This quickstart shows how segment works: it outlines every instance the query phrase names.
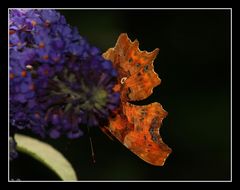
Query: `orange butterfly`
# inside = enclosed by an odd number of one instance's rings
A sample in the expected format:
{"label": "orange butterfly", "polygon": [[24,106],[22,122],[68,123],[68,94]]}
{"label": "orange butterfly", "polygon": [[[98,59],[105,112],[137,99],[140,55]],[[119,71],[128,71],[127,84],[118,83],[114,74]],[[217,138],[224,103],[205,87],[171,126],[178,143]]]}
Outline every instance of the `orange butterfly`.
{"label": "orange butterfly", "polygon": [[103,55],[104,58],[112,61],[113,65],[118,72],[118,82],[114,89],[114,90],[119,92],[121,96],[121,105],[116,111],[115,115],[109,119],[109,126],[103,128],[108,131],[130,150],[146,162],[158,166],[163,166],[166,159],[172,151],[163,141],[159,132],[162,121],[167,115],[167,113],[158,102],[147,105],[139,106],[134,105],[128,102],[142,100],[150,96],[153,92],[153,88],[160,84],[161,80],[154,71],[153,62],[158,53],[159,49],[155,49],[153,52],[141,51],[139,49],[139,43],[136,39],[133,43],[128,37],[126,33],[120,35],[114,48],[108,49]]}

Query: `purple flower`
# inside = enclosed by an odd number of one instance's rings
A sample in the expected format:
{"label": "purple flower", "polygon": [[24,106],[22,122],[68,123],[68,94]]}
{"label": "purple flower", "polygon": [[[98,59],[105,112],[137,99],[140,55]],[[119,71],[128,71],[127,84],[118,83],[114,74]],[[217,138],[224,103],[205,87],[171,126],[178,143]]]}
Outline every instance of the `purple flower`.
{"label": "purple flower", "polygon": [[83,125],[96,126],[104,124],[107,120],[109,115],[118,105],[120,99],[119,94],[114,92],[113,88],[116,82],[117,73],[110,62],[103,58],[99,49],[89,44],[86,39],[79,35],[76,28],[71,28],[66,22],[64,17],[54,10],[40,10],[12,9],[10,12],[10,24],[9,28],[10,32],[10,123],[13,128],[19,130],[24,128],[29,129],[43,137],[48,136],[55,138],[65,135],[69,138],[77,138],[83,134],[81,128]]}

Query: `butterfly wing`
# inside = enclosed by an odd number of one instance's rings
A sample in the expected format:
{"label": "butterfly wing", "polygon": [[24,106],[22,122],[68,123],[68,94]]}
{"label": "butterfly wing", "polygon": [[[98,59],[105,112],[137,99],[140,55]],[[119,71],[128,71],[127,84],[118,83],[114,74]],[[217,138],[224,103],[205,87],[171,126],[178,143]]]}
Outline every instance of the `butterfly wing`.
{"label": "butterfly wing", "polygon": [[159,103],[154,103],[144,106],[137,106],[127,103],[123,107],[124,114],[117,115],[114,120],[110,120],[110,124],[107,129],[123,144],[130,150],[139,157],[150,164],[158,166],[164,165],[165,160],[172,151],[163,141],[161,137],[159,132],[162,120],[166,117],[167,113],[162,107]]}
{"label": "butterfly wing", "polygon": [[[154,71],[153,62],[157,55],[160,50],[157,48],[151,52],[143,51],[139,50],[139,44],[137,40],[131,42],[126,33],[122,33],[119,37],[116,44],[114,48],[109,48],[103,55],[103,57],[108,60],[111,60],[114,66],[118,71],[118,76],[119,84],[122,84],[121,92],[122,96],[122,100],[127,101],[135,101],[142,100],[146,98],[152,94],[153,88],[160,84],[160,79]],[[121,80],[126,77],[125,84]]]}
{"label": "butterfly wing", "polygon": [[158,48],[151,52],[143,51],[139,50],[139,44],[137,40],[132,42],[125,33],[121,33],[114,48],[109,49],[102,55],[106,59],[112,61],[114,68],[116,68],[118,72],[118,84],[114,87],[114,91],[121,93],[121,106],[114,117],[110,118],[109,125],[106,129],[131,151],[145,161],[153,165],[160,166],[164,165],[165,160],[172,151],[163,141],[159,132],[162,120],[166,117],[167,113],[159,103],[154,103],[144,106],[136,106],[127,102],[130,101],[135,101],[142,100],[150,96],[153,92],[153,88],[160,84],[161,80],[155,72],[153,66],[153,62],[159,52]]}

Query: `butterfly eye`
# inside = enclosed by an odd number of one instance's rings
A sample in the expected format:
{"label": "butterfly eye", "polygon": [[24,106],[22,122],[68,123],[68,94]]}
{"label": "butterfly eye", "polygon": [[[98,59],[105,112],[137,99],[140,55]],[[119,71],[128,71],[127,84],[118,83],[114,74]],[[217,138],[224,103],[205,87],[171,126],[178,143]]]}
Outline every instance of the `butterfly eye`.
{"label": "butterfly eye", "polygon": [[124,84],[127,79],[127,77],[123,77],[121,80],[121,84]]}

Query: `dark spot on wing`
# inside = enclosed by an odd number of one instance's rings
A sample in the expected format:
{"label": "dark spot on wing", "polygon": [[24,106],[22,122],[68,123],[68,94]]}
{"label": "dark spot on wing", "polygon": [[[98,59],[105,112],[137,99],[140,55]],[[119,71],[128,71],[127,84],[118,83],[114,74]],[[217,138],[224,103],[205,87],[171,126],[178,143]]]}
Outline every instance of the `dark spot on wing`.
{"label": "dark spot on wing", "polygon": [[151,135],[152,140],[156,143],[160,143],[159,134],[159,121],[158,117],[154,117],[152,120],[152,122],[151,122],[149,131]]}
{"label": "dark spot on wing", "polygon": [[141,112],[141,114],[144,118],[147,114],[146,109],[142,109]]}
{"label": "dark spot on wing", "polygon": [[126,94],[127,97],[130,98],[129,96],[132,91],[130,87],[129,87]]}
{"label": "dark spot on wing", "polygon": [[140,128],[139,124],[137,127],[136,125],[136,131],[140,132],[141,131],[143,130],[141,126]]}
{"label": "dark spot on wing", "polygon": [[144,72],[147,72],[149,68],[149,65],[146,65],[144,68]]}
{"label": "dark spot on wing", "polygon": [[136,63],[136,67],[140,67],[141,66],[140,63]]}
{"label": "dark spot on wing", "polygon": [[145,134],[144,137],[145,142],[147,138]]}

